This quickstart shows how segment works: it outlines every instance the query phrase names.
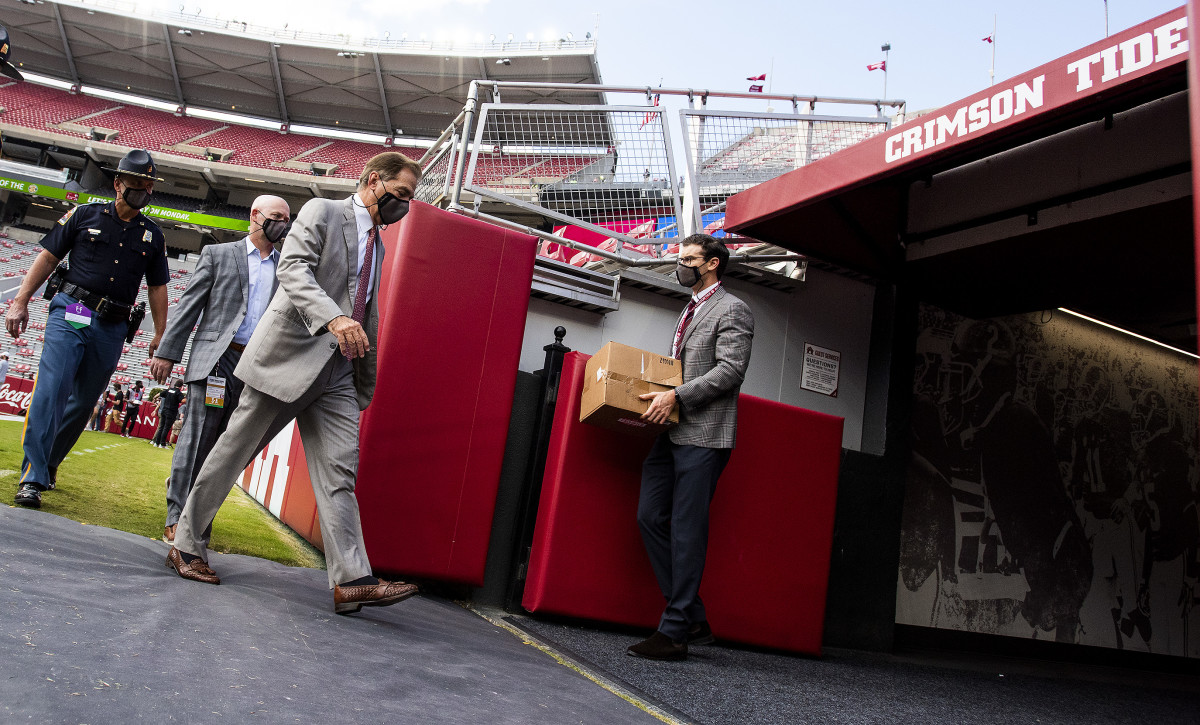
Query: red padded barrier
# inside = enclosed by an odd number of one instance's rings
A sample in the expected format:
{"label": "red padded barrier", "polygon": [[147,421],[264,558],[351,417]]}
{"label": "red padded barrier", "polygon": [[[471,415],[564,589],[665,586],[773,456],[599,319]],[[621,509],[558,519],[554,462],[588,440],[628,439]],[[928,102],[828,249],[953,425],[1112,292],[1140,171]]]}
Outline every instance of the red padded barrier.
{"label": "red padded barrier", "polygon": [[[710,541],[702,595],[714,634],[720,639],[814,654],[820,653],[844,419],[745,395],[740,396],[738,445],[719,483],[710,514]],[[653,442],[579,423],[579,401],[587,355],[569,353],[564,364],[523,602],[529,611],[654,628],[664,605],[635,523],[641,462]]]}
{"label": "red padded barrier", "polygon": [[380,295],[379,374],[374,400],[362,417],[358,493],[366,546],[375,569],[481,586],[522,343],[537,239],[414,202],[405,220],[383,232],[387,251]]}

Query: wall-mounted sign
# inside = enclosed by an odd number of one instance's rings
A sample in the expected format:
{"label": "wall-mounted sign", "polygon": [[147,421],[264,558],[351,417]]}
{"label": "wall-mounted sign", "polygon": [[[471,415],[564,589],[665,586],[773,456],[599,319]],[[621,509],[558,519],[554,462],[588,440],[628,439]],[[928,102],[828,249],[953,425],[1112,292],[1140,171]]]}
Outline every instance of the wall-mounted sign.
{"label": "wall-mounted sign", "polygon": [[[151,205],[142,209],[146,215],[205,227],[244,232],[249,230],[249,221],[165,208]],[[82,192],[68,191],[58,187],[37,184],[10,178],[0,177],[0,189],[8,189],[45,198],[56,199],[80,204],[95,202],[107,203],[114,199],[109,197]]]}
{"label": "wall-mounted sign", "polygon": [[840,352],[811,344],[805,342],[801,388],[837,398],[840,368]]}

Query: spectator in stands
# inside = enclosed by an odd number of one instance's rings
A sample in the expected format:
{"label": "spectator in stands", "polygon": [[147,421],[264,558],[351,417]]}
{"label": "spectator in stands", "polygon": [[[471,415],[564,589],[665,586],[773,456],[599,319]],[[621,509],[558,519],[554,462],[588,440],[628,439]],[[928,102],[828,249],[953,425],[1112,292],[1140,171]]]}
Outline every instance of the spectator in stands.
{"label": "spectator in stands", "polygon": [[151,363],[151,377],[162,381],[183,357],[185,346],[198,320],[184,379],[188,384],[188,401],[167,487],[167,513],[163,540],[173,544],[176,526],[196,476],[238,404],[243,384],[233,373],[254,330],[261,319],[277,287],[276,270],[280,253],[273,247],[287,235],[291,216],[287,202],[280,197],[264,195],[254,200],[250,214],[250,234],[241,240],[203,247],[194,273],[174,312],[157,353]]}
{"label": "spectator in stands", "polygon": [[398,222],[406,214],[421,174],[420,166],[398,152],[384,152],[366,162],[355,194],[342,201],[314,198],[303,206],[283,247],[278,270],[280,288],[267,311],[272,323],[258,326],[235,373],[245,382],[239,406],[196,479],[176,531],[175,544],[168,553],[168,562],[181,577],[216,584],[221,581],[206,562],[208,537],[204,535],[238,475],[260,449],[294,418],[306,445],[306,456],[317,504],[335,613],[346,614],[368,606],[388,606],[416,594],[416,585],[375,579],[367,558],[354,491],[358,460],[359,415],[371,403],[376,379],[376,343],[379,320],[376,298],[382,267],[383,246],[378,239],[378,227]]}
{"label": "spectator in stands", "polygon": [[155,447],[164,448],[168,447],[170,440],[171,429],[178,416],[183,396],[181,391],[182,379],[175,379],[170,382],[170,387],[159,395],[157,412],[158,424],[152,443]]}
{"label": "spectator in stands", "polygon": [[6,377],[10,366],[9,358],[8,354],[0,354],[0,383],[3,383],[4,378]]}
{"label": "spectator in stands", "polygon": [[123,437],[129,437],[129,432],[136,423],[145,392],[142,381],[138,380],[133,385],[129,392],[126,404],[125,415],[121,429],[121,433]]}
{"label": "spectator in stands", "polygon": [[7,310],[6,327],[11,336],[18,339],[28,325],[28,304],[33,294],[70,253],[69,269],[63,276],[60,289],[50,303],[36,385],[26,419],[20,486],[14,501],[22,506],[39,507],[42,492],[53,487],[57,470],[88,422],[87,401],[97,399],[118,364],[141,280],[145,277],[155,331],[149,354],[157,348],[166,321],[168,269],[163,234],[153,220],[139,211],[149,203],[156,177],[154,160],[145,150],[133,150],[120,160],[113,183],[117,198],[113,202],[83,204],[66,213],[41,241],[44,250],[38,255]]}
{"label": "spectator in stands", "polygon": [[645,640],[627,648],[630,655],[657,660],[686,659],[689,644],[710,644],[714,638],[698,593],[706,557],[710,501],[735,443],[738,394],[750,359],[754,319],[749,307],[724,289],[720,282],[728,263],[728,251],[723,242],[706,234],[693,234],[681,242],[676,272],[678,282],[692,291],[692,298],[679,319],[670,352],[683,362],[683,385],[666,392],[640,395],[651,403],[642,418],[654,423],[663,423],[678,405],[680,424],[659,435],[644,463],[637,518],[650,561],[666,603],[657,631]]}

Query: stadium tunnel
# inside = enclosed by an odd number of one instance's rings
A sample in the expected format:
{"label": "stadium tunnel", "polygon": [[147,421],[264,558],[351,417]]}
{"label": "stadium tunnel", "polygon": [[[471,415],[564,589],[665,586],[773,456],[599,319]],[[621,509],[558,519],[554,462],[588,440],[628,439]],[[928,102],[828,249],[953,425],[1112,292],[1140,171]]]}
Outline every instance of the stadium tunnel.
{"label": "stadium tunnel", "polygon": [[[869,471],[842,470],[830,609],[855,614],[830,620],[831,638],[844,626],[860,627],[886,642],[1127,662],[1148,652],[1195,658],[1199,654],[1192,582],[1197,574],[1196,471],[1197,399],[1194,207],[1188,113],[1188,13],[1184,6],[935,111],[914,114],[886,133],[730,198],[728,229],[802,253],[877,285],[871,366],[888,381],[886,453]],[[1158,521],[1143,516],[1150,508],[1164,513]]]}
{"label": "stadium tunnel", "polygon": [[[756,310],[760,325],[744,400],[746,441],[731,465],[751,461],[720,492],[727,541],[750,532],[759,560],[745,568],[735,557],[711,563],[708,586],[742,576],[727,602],[705,594],[722,618],[722,639],[810,652],[823,645],[880,649],[945,642],[968,649],[1053,647],[1106,654],[1124,649],[1196,657],[1198,622],[1166,617],[1165,587],[1193,577],[1186,517],[1195,514],[1195,466],[1184,465],[1183,485],[1118,487],[1104,479],[1137,467],[1155,450],[1172,463],[1195,450],[1196,363],[1056,311],[1068,308],[1190,351],[1195,349],[1195,293],[1189,220],[1191,213],[1182,17],[1178,10],[731,198],[727,227],[811,257],[810,278],[727,283]],[[364,422],[362,484],[367,543],[382,570],[475,586],[475,601],[628,624],[651,624],[659,606],[628,507],[640,448],[578,428],[569,405],[555,408],[548,394],[568,402],[583,371],[551,331],[563,324],[572,348],[592,352],[612,338],[654,350],[674,327],[681,291],[632,269],[615,280],[621,309],[592,309],[545,296],[529,278],[536,239],[416,203],[412,216],[389,235],[387,313],[409,323],[390,332],[389,382]],[[307,196],[346,193],[354,179],[302,178],[303,156],[334,149],[270,130],[279,158],[223,163],[168,154],[181,184],[158,189],[197,201],[216,185],[239,219],[264,180],[298,206]],[[313,501],[303,485],[304,459],[298,435],[289,429],[248,468],[241,484],[290,527],[320,545]],[[410,99],[389,85],[410,69],[410,57],[383,53],[385,89],[366,73],[362,98],[383,97],[353,112],[360,125],[392,133],[397,125],[435,135],[450,117],[445,112],[396,120]],[[16,156],[85,172],[95,160],[36,123],[11,129]],[[802,347],[810,339],[840,350],[842,382],[836,396],[801,389]],[[580,534],[564,556],[531,558],[533,516],[569,510],[557,531]],[[561,81],[598,81],[594,48],[572,60],[554,55]],[[284,75],[332,62],[302,43],[283,44]],[[48,46],[68,40],[43,21],[52,8],[23,8],[25,31]],[[444,249],[412,231],[422,223],[454,240],[461,265],[448,285]],[[460,109],[462,81],[476,73],[426,69],[446,82],[437,103]],[[334,100],[286,106],[292,121],[329,124]],[[1138,545],[1127,577],[1096,564],[1116,543]],[[996,451],[1040,451],[1026,471],[995,470]],[[173,97],[177,84],[166,71],[136,88],[149,96]],[[566,206],[594,189],[549,186],[541,199]],[[255,134],[210,123],[198,132],[254,146]],[[143,27],[99,13],[66,25],[100,22],[113,34]],[[29,62],[65,79],[61,52],[28,55]],[[171,45],[205,42],[164,24],[161,68]],[[267,117],[286,100],[266,91],[245,105]],[[542,51],[496,69],[491,57],[476,59],[479,70],[507,73],[541,58]],[[223,87],[185,89],[215,108],[231,100]],[[620,468],[622,501],[606,494],[603,465]],[[164,111],[148,124],[180,123],[179,144],[198,131]],[[77,144],[118,159],[118,146],[81,138]],[[486,304],[466,304],[465,293],[493,290]],[[557,480],[537,505],[542,471]],[[1111,514],[1121,498],[1130,506],[1123,525]],[[1069,65],[1086,58],[1091,87]],[[344,92],[343,79],[320,85],[324,95]],[[563,484],[588,476],[587,496]],[[618,586],[639,565],[637,587]],[[542,581],[520,592],[534,567]],[[47,227],[58,210],[33,213]],[[448,407],[438,417],[409,414]],[[278,80],[263,69],[262,89]],[[545,602],[567,590],[572,601]]]}

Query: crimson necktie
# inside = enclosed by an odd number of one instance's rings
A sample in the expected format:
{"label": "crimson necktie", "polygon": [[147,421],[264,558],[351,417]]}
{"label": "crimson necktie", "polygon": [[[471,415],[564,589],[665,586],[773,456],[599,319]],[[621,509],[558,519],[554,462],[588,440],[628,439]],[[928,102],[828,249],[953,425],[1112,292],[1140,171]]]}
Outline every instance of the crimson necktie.
{"label": "crimson necktie", "polygon": [[[365,311],[368,294],[368,287],[373,268],[373,248],[375,244],[377,229],[373,226],[368,233],[366,248],[364,252],[363,262],[357,277],[356,290],[351,319],[362,324],[365,317]],[[349,360],[352,356],[347,352],[345,355]]]}
{"label": "crimson necktie", "polygon": [[373,270],[373,250],[377,232],[373,226],[368,233],[366,249],[364,253],[363,262],[358,274],[355,297],[352,314],[352,319],[361,324],[364,319],[370,278]]}
{"label": "crimson necktie", "polygon": [[691,299],[686,307],[676,331],[672,352],[672,357],[677,357],[681,346],[683,337],[698,305],[697,299]]}

